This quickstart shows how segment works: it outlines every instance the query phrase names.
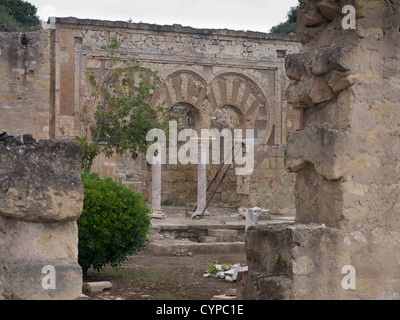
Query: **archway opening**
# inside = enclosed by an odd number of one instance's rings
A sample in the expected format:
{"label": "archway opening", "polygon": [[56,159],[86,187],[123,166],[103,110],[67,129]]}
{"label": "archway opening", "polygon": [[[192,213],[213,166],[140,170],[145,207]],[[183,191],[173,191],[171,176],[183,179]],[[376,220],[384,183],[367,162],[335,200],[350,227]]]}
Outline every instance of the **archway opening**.
{"label": "archway opening", "polygon": [[[162,207],[172,206],[187,207],[189,211],[194,209],[197,199],[197,165],[193,164],[182,164],[178,159],[177,163],[171,163],[170,158],[170,142],[167,137],[166,151],[168,162],[162,166]],[[178,125],[178,135],[181,130],[188,129],[196,129],[199,122],[199,112],[191,105],[187,103],[178,103],[169,108],[169,115],[167,120],[172,121],[176,121]],[[177,141],[177,150],[179,151],[181,147],[189,141],[188,137],[186,141]]]}
{"label": "archway opening", "polygon": [[[212,203],[216,205],[231,206],[239,206],[239,197],[236,190],[237,188],[237,177],[235,173],[235,162],[231,160],[232,164],[229,166],[228,159],[232,159],[233,153],[233,149],[226,147],[225,145],[227,137],[221,134],[220,140],[219,164],[210,164],[207,171],[208,181],[212,181],[216,175],[217,177],[216,182],[210,189],[208,196],[210,196],[216,190]],[[224,130],[228,129],[231,133],[230,138],[234,138],[235,130],[243,130],[244,126],[244,116],[238,108],[228,105],[222,105],[213,112],[211,120],[211,129],[217,129],[220,133]],[[216,189],[219,182],[223,177],[223,180],[218,189]],[[232,140],[232,148],[234,145],[234,141]]]}

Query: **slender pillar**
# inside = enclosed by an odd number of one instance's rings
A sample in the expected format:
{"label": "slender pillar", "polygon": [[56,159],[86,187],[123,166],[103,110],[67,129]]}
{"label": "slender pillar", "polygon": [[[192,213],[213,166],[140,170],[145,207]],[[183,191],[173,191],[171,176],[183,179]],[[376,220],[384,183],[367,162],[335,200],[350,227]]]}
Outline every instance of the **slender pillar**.
{"label": "slender pillar", "polygon": [[152,176],[152,218],[161,219],[165,218],[165,214],[162,212],[161,207],[161,153],[158,153],[158,155],[153,157]]}
{"label": "slender pillar", "polygon": [[203,210],[204,210],[207,204],[207,160],[207,153],[204,146],[203,148],[201,142],[198,153],[198,177],[197,200],[197,208],[192,217],[198,216],[202,215],[209,215],[207,209],[203,214]]}

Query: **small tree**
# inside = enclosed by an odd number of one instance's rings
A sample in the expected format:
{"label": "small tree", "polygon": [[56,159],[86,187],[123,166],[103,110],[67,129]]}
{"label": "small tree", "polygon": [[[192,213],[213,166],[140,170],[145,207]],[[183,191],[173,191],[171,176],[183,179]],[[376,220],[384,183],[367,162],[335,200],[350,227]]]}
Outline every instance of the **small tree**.
{"label": "small tree", "polygon": [[84,277],[86,277],[88,269],[92,267],[99,272],[108,264],[114,267],[118,267],[121,263],[125,261],[127,256],[138,252],[146,247],[148,241],[147,236],[149,232],[150,224],[150,211],[143,199],[139,194],[131,190],[119,183],[115,182],[108,178],[102,179],[96,174],[82,175],[82,180],[84,187],[84,203],[82,215],[77,219],[79,236],[78,261],[82,268]]}
{"label": "small tree", "polygon": [[99,102],[96,107],[93,115],[89,113],[89,109],[86,105],[83,111],[82,121],[84,125],[84,135],[76,139],[82,149],[82,171],[89,174],[95,157],[102,153],[109,157],[116,153],[121,154],[127,150],[135,160],[140,153],[145,153],[147,149],[146,137],[149,130],[156,128],[166,129],[167,125],[166,120],[167,113],[160,105],[153,107],[148,100],[157,85],[158,77],[157,73],[148,68],[143,70],[134,58],[124,61],[116,57],[116,50],[122,45],[115,37],[102,48],[108,51],[109,67],[106,77],[98,79],[93,72],[89,72],[89,81],[93,88],[92,96]]}

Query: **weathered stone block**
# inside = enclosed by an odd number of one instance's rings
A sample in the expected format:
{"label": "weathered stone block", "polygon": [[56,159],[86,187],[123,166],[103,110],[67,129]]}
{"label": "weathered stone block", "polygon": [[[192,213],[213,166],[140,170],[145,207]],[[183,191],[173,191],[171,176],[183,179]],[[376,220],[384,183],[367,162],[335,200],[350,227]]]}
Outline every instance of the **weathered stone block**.
{"label": "weathered stone block", "polygon": [[61,142],[40,141],[30,145],[7,147],[0,145],[0,216],[21,220],[35,222],[50,222],[75,220],[82,213],[83,197],[83,189],[80,176],[80,147],[73,143]]}
{"label": "weathered stone block", "polygon": [[[36,262],[28,261],[21,261],[7,266],[7,280],[8,284],[6,290],[6,294],[7,299],[18,300],[69,300],[78,298],[82,292],[82,273],[81,268],[77,262],[72,262],[56,261]],[[46,273],[42,273],[43,268],[48,265],[54,267],[55,273],[55,288],[47,289],[46,284],[43,288],[43,284],[47,283]]]}
{"label": "weathered stone block", "polygon": [[[312,88],[309,94],[309,96],[313,104],[316,104],[324,102],[333,99],[335,95],[325,79],[321,77],[317,77],[319,78],[316,78],[312,85]],[[322,69],[318,69],[318,73],[323,73]]]}
{"label": "weathered stone block", "polygon": [[238,275],[237,282],[237,300],[289,300],[292,296],[292,282],[290,278],[281,276],[266,276],[263,272],[253,271],[246,272],[243,272]]}
{"label": "weathered stone block", "polygon": [[296,172],[305,167],[309,163],[314,164],[316,171],[326,179],[331,180],[339,180],[343,175],[342,168],[336,165],[338,155],[343,151],[342,145],[346,142],[347,130],[342,128],[326,124],[319,126],[309,126],[302,131],[290,132],[287,139],[288,143],[286,154],[286,166],[291,170]]}
{"label": "weathered stone block", "polygon": [[325,51],[318,52],[312,57],[311,62],[311,69],[313,74],[317,76],[321,76],[325,74],[330,70],[329,55],[329,51]]}
{"label": "weathered stone block", "polygon": [[83,200],[83,188],[80,178],[80,148],[72,143],[58,143],[50,141],[36,142],[32,136],[26,135],[24,141],[30,144],[15,146],[0,145],[0,249],[0,299],[48,300],[75,299],[81,295],[82,287],[82,270],[78,263],[78,229],[76,220],[82,212]]}
{"label": "weathered stone block", "polygon": [[91,282],[85,283],[85,287],[88,292],[93,293],[97,293],[101,292],[106,289],[108,289],[112,287],[112,285],[110,282],[106,281],[101,281],[103,282]]}
{"label": "weathered stone block", "polygon": [[332,21],[339,13],[339,4],[337,3],[329,2],[328,0],[324,0],[317,4],[322,14],[327,18]]}

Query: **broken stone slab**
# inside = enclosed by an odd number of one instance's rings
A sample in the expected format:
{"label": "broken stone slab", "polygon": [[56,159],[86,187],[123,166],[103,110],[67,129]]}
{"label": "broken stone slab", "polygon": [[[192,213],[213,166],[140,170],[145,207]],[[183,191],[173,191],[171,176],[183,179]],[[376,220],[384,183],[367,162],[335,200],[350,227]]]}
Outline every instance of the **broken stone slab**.
{"label": "broken stone slab", "polygon": [[225,277],[225,281],[230,282],[234,282],[233,278],[231,276],[227,275]]}
{"label": "broken stone slab", "polygon": [[233,281],[236,281],[239,273],[241,272],[245,272],[248,271],[248,266],[243,267],[237,268],[236,268],[232,276]]}
{"label": "broken stone slab", "polygon": [[151,216],[152,219],[163,220],[167,218],[165,214],[163,213],[152,213]]}
{"label": "broken stone slab", "polygon": [[233,275],[236,268],[233,268],[227,271],[225,271],[225,275],[230,276],[232,276]]}
{"label": "broken stone slab", "polygon": [[108,289],[112,287],[112,286],[111,282],[105,281],[101,282],[89,282],[85,283],[85,287],[88,292],[91,293],[99,293],[106,289]]}

